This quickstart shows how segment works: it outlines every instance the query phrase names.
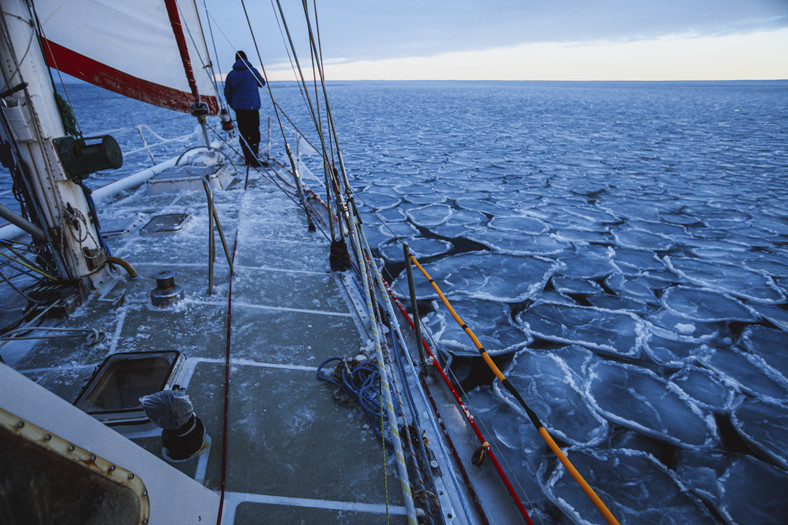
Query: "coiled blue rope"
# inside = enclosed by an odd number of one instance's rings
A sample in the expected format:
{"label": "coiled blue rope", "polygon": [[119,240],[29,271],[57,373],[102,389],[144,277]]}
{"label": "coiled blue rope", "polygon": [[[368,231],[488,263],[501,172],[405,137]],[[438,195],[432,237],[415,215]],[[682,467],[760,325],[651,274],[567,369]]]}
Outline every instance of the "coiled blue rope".
{"label": "coiled blue rope", "polygon": [[[350,400],[354,400],[360,405],[372,428],[379,438],[383,439],[388,447],[393,447],[388,438],[384,438],[381,433],[381,417],[385,418],[380,409],[380,379],[377,366],[369,362],[362,362],[337,356],[328,359],[321,363],[316,372],[317,378],[335,386]],[[334,362],[338,362],[330,376],[323,372],[324,366]]]}

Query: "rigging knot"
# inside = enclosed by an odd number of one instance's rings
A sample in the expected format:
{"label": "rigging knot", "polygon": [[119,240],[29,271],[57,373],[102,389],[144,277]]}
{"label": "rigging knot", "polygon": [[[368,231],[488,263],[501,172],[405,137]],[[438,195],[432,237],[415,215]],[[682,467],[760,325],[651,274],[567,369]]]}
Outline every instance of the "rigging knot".
{"label": "rigging knot", "polygon": [[487,454],[486,454],[490,447],[489,443],[486,440],[482,445],[477,448],[472,457],[472,463],[478,467],[481,466]]}

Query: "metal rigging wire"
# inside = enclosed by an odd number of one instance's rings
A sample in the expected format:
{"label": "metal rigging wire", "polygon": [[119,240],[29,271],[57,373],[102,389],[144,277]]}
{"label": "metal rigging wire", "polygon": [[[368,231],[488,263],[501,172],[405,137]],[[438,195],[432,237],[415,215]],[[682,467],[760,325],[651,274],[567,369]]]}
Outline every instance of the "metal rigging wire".
{"label": "metal rigging wire", "polygon": [[214,54],[217,66],[217,70],[221,72],[222,70],[220,65],[219,56],[218,52],[211,22],[211,17],[207,5],[207,0],[203,0],[203,7],[206,14],[206,19],[208,26],[212,44],[214,50]]}
{"label": "metal rigging wire", "polygon": [[[332,187],[337,195],[338,193],[338,187],[333,179],[333,167],[327,165],[326,160],[328,157],[324,136],[318,115],[319,113],[319,105],[316,113],[315,107],[312,103],[311,99],[307,94],[306,98],[308,107],[314,124],[321,142],[321,147],[323,152],[324,164],[324,169],[327,189]],[[308,93],[308,89],[306,83],[295,48],[289,28],[286,21],[280,0],[276,0],[279,15],[287,37],[297,68],[297,73],[303,86],[304,92]],[[308,14],[308,10],[305,10],[305,16],[310,38],[310,50],[313,46],[311,22]],[[336,238],[332,221],[331,225],[332,241]],[[340,238],[344,238],[344,232],[340,221]],[[316,89],[315,97],[318,102],[317,89]],[[322,68],[318,68],[321,72],[321,83],[322,81]],[[331,203],[330,194],[327,202]],[[338,207],[342,209],[341,203],[338,203]]]}
{"label": "metal rigging wire", "polygon": [[[274,109],[278,124],[281,131],[286,150],[292,169],[295,178],[299,188],[301,203],[307,217],[308,227],[310,231],[315,231],[315,226],[307,206],[297,169],[296,163],[293,157],[292,151],[288,142],[277,107],[274,103]],[[254,45],[256,53],[262,69],[264,78],[268,78],[250,18],[246,7],[245,0],[241,0],[241,3]],[[273,105],[274,101],[273,93],[269,82],[265,84]]]}

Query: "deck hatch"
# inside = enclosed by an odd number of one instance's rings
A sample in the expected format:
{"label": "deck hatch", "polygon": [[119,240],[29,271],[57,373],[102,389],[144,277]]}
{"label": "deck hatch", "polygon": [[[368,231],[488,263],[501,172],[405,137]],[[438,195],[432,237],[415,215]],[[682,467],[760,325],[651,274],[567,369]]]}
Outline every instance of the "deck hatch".
{"label": "deck hatch", "polygon": [[190,165],[188,166],[173,166],[156,175],[146,182],[147,190],[150,194],[156,194],[186,191],[203,191],[203,179],[207,176],[213,191],[226,189],[233,178],[229,170],[225,167],[217,169],[215,165],[197,166]]}
{"label": "deck hatch", "polygon": [[158,352],[138,352],[118,353],[110,356],[101,364],[74,403],[77,407],[108,425],[144,423],[149,421],[139,401],[140,397],[170,388],[174,385],[185,358],[177,351],[160,351]]}
{"label": "deck hatch", "polygon": [[175,214],[164,214],[155,216],[144,226],[140,229],[140,235],[149,236],[163,235],[176,233],[182,230],[191,217],[189,214],[181,213]]}
{"label": "deck hatch", "polygon": [[101,225],[102,227],[101,232],[104,238],[123,238],[127,236],[144,220],[144,216],[138,214],[137,216],[114,219],[101,220]]}

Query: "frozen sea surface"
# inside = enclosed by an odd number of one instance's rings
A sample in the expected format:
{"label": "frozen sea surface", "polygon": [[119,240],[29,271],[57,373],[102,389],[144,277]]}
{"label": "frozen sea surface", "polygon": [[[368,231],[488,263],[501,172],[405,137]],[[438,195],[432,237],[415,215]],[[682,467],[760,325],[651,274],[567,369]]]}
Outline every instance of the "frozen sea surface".
{"label": "frozen sea surface", "polygon": [[[426,257],[426,267],[473,330],[475,322],[492,348],[515,355],[505,372],[555,435],[575,447],[570,455],[625,523],[746,523],[749,506],[765,522],[779,522],[784,510],[778,500],[788,497],[785,450],[788,440],[788,81],[729,83],[368,83],[362,103],[353,99],[361,90],[348,84],[339,88],[339,101],[356,103],[346,151],[362,205],[368,192],[373,201],[363,208],[369,223],[388,216],[416,192],[434,199],[405,207],[395,216],[417,230],[407,235],[392,235],[379,252],[403,297],[407,296],[400,251],[385,249],[400,240],[433,239],[452,243],[444,253]],[[533,444],[510,454],[522,463],[517,478],[540,478],[543,495],[531,496],[542,511],[562,513],[577,524],[601,520],[548,455],[522,457]],[[438,347],[456,355],[471,355],[474,347],[439,309],[427,315]],[[486,395],[517,408],[504,389],[482,384],[474,394],[476,402]],[[755,496],[761,477],[776,482],[751,502],[734,495],[739,489]],[[416,278],[420,300],[436,296],[425,281]],[[512,426],[496,412],[488,410],[492,425]],[[523,347],[511,340],[513,324],[521,329]],[[381,112],[388,116],[385,126],[370,125]],[[440,308],[437,302],[422,302],[421,307]],[[691,457],[691,468],[676,459]],[[527,426],[517,426],[519,432],[535,432]],[[379,212],[376,200],[390,207]]]}
{"label": "frozen sea surface", "polygon": [[[406,240],[467,323],[500,358],[512,380],[558,439],[571,446],[568,455],[623,523],[775,523],[784,520],[788,498],[788,238],[788,81],[673,83],[336,82],[328,89],[345,159],[369,237],[399,294],[407,298],[400,243]],[[485,381],[468,396],[516,477],[539,514],[562,522],[599,523],[601,519],[556,462],[507,393]],[[193,132],[192,118],[147,106],[86,86],[75,86],[70,96],[88,136],[112,127],[127,154],[122,174],[151,164],[135,126],[139,123],[157,161],[171,156],[181,144],[161,140]],[[429,283],[417,277],[419,300],[440,350],[468,358],[475,350],[438,303]],[[308,121],[298,87],[291,83],[273,83],[277,101],[304,130]],[[99,187],[117,174],[95,174],[87,183]],[[0,200],[8,204],[10,184],[0,176]]]}

